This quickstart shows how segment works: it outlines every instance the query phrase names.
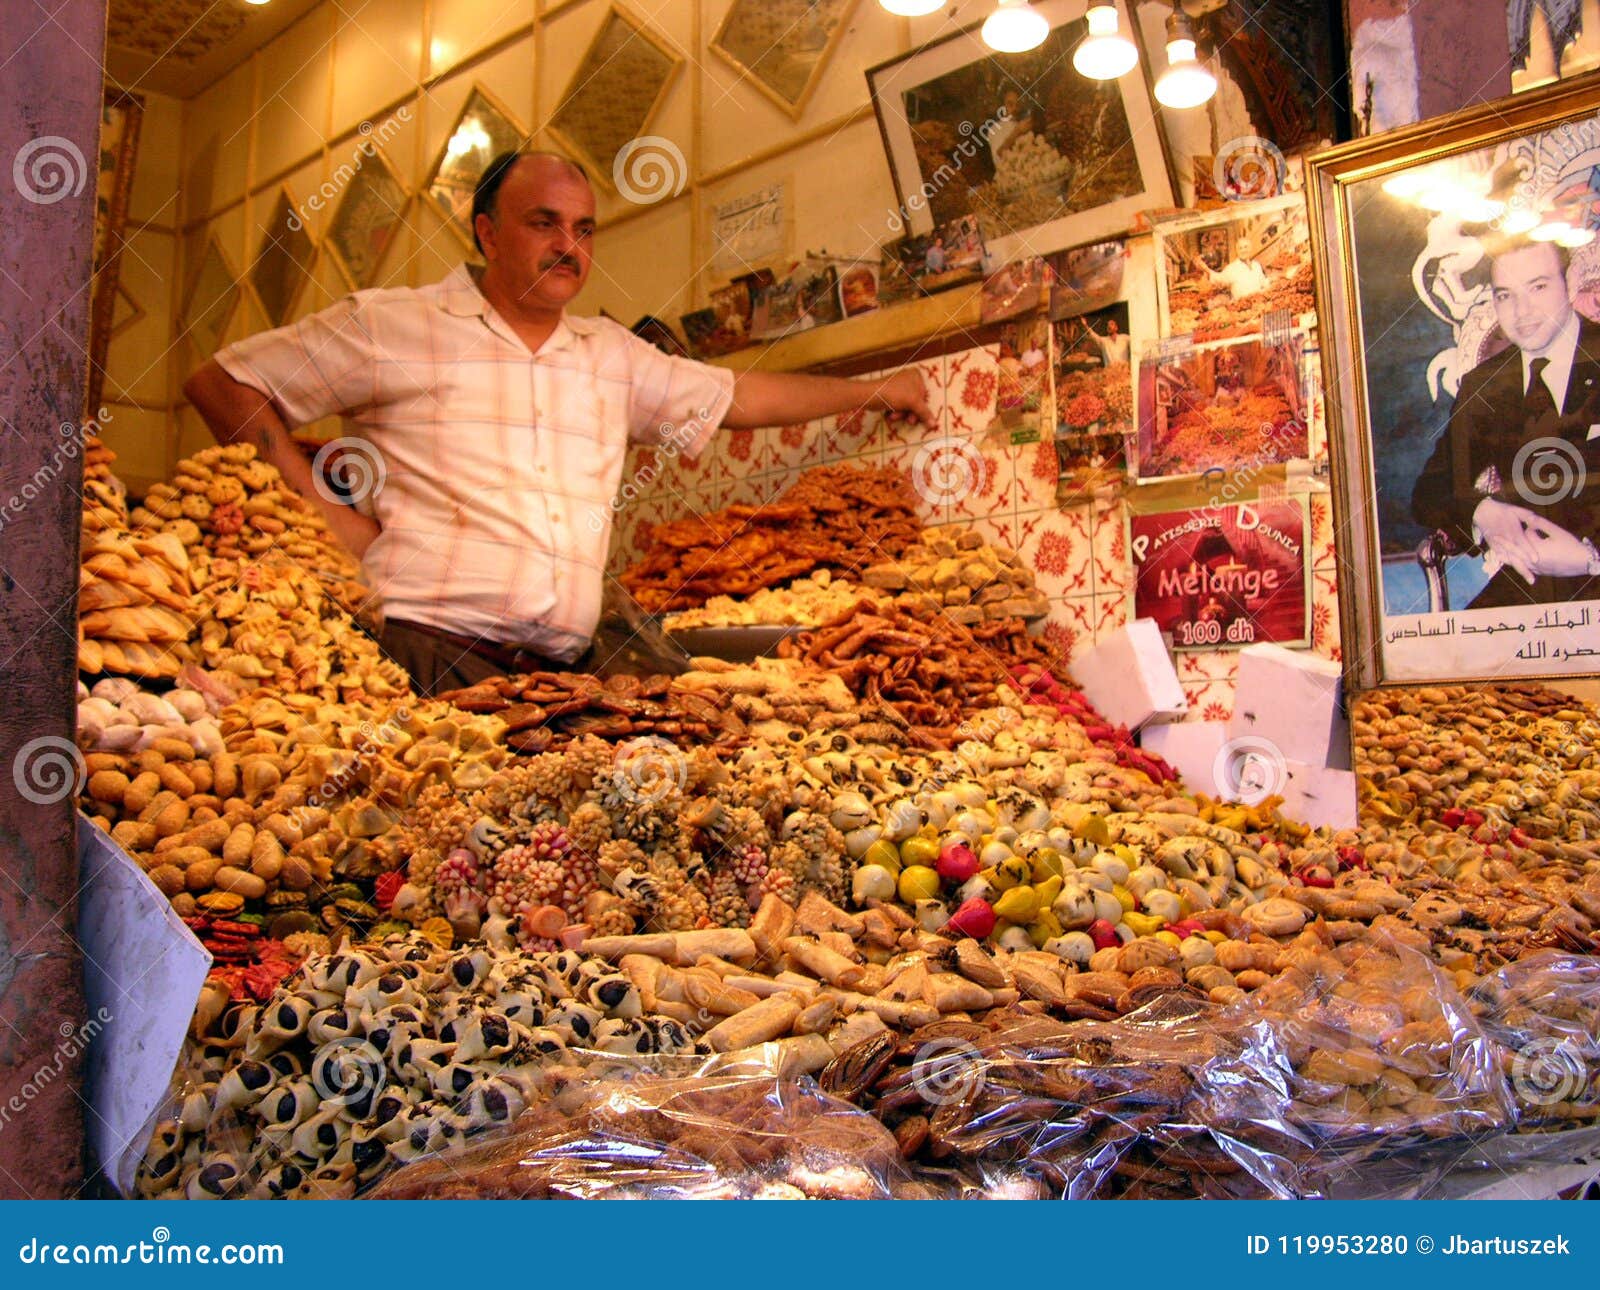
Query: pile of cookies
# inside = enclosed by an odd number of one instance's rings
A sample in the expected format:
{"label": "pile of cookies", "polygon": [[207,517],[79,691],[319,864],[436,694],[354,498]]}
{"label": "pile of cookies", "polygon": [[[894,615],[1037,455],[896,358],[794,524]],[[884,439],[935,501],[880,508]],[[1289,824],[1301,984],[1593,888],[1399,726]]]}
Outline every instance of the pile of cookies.
{"label": "pile of cookies", "polygon": [[129,516],[109,467],[116,456],[91,434],[86,440],[79,602],[79,664],[81,672],[172,679],[192,657],[186,644],[193,631],[193,589],[189,575],[189,559],[182,543],[171,532],[130,533]]}
{"label": "pile of cookies", "polygon": [[282,556],[317,574],[346,608],[355,613],[369,598],[356,561],[338,545],[319,512],[287,486],[275,466],[261,458],[251,444],[215,445],[179,462],[172,482],[155,485],[132,515],[134,525],[174,532],[188,550],[196,572],[196,586],[235,582],[246,568],[271,556]]}
{"label": "pile of cookies", "polygon": [[862,580],[867,587],[895,593],[900,607],[921,618],[937,613],[962,626],[1018,618],[1027,620],[1043,617],[1049,610],[1048,598],[1036,588],[1033,574],[1012,550],[987,544],[978,532],[963,525],[945,525],[926,529],[920,542],[904,551],[898,559],[875,564],[862,571]]}

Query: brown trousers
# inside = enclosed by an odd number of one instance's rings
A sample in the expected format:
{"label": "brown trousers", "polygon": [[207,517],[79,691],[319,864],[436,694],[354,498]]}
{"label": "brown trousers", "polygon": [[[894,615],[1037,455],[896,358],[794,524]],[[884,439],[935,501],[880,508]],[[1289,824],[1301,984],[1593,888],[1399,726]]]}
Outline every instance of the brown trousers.
{"label": "brown trousers", "polygon": [[377,639],[385,655],[408,672],[419,695],[429,698],[450,690],[468,687],[502,675],[534,671],[582,671],[588,653],[571,663],[563,663],[490,641],[470,642],[468,638],[451,636],[420,625],[398,620],[388,620]]}

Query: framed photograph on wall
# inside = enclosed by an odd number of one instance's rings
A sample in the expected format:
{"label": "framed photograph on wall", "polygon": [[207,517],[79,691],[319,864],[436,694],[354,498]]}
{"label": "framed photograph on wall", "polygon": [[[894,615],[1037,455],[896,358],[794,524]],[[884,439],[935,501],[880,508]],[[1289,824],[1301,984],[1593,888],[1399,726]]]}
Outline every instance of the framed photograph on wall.
{"label": "framed photograph on wall", "polygon": [[740,72],[743,78],[793,118],[798,121],[859,0],[734,0],[711,42],[710,49]]}
{"label": "framed photograph on wall", "polygon": [[[612,6],[545,127],[563,148],[590,167],[591,176],[607,189],[617,190],[614,169],[628,144],[648,134],[648,128],[685,60],[642,19],[619,6]],[[653,191],[657,180],[641,166],[639,180]],[[685,176],[675,171],[669,179],[680,187]],[[681,166],[681,159],[669,159],[670,166]],[[641,155],[648,157],[659,155],[650,149]]]}
{"label": "framed photograph on wall", "polygon": [[353,289],[373,287],[384,257],[402,222],[409,195],[398,173],[383,153],[365,139],[356,151],[351,173],[329,226],[326,239],[345,278]]}
{"label": "framed photograph on wall", "polygon": [[530,136],[508,109],[481,85],[474,85],[432,168],[424,188],[425,195],[468,249],[475,251],[471,222],[471,208],[476,185],[491,160],[501,152],[523,146]]}
{"label": "framed photograph on wall", "polygon": [[1322,349],[1337,503],[1344,658],[1350,687],[1591,674],[1600,667],[1600,250],[1594,237],[1600,224],[1600,80],[1590,76],[1325,151],[1308,159],[1307,178],[1323,339]]}
{"label": "framed photograph on wall", "polygon": [[299,213],[299,207],[286,185],[279,188],[272,214],[264,228],[259,248],[249,271],[251,284],[271,325],[276,328],[289,321],[296,301],[309,278],[316,247]]}
{"label": "framed photograph on wall", "polygon": [[[1052,24],[1045,42],[1027,53],[1001,54],[988,48],[975,25],[868,70],[867,77],[905,226],[916,236],[964,215],[977,214],[994,260],[1002,262],[1123,234],[1142,210],[1172,206],[1174,189],[1163,134],[1143,72],[1147,59],[1116,81],[1092,81],[1072,68],[1072,51],[1087,33],[1085,0],[1046,0],[1033,6]],[[1139,32],[1122,3],[1118,3],[1123,31]]]}
{"label": "framed photograph on wall", "polygon": [[239,300],[240,292],[237,275],[214,235],[208,238],[184,302],[182,318],[186,335],[199,354],[208,357],[221,347],[224,335]]}

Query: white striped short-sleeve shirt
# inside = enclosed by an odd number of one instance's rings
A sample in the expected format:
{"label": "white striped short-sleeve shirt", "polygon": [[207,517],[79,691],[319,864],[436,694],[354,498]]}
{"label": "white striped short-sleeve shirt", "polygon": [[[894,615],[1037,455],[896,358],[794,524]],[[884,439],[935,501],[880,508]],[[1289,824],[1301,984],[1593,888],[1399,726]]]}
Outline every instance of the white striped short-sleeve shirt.
{"label": "white striped short-sleeve shirt", "polygon": [[215,354],[224,372],[269,397],[291,428],[338,414],[376,451],[384,480],[370,503],[382,530],[365,554],[364,569],[390,616],[571,659],[584,650],[598,622],[613,507],[628,442],[647,443],[695,457],[704,447],[733,401],[733,373],[662,353],[609,319],[566,316],[535,354],[485,300],[465,264],[438,283],[421,288],[363,290],[295,324],[249,337]]}

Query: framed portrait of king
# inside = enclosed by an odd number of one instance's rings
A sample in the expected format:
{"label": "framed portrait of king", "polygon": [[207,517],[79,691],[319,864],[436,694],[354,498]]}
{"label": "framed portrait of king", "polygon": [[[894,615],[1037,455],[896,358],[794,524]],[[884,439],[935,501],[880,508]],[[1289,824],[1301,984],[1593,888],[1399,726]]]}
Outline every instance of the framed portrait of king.
{"label": "framed portrait of king", "polygon": [[1600,79],[1589,76],[1315,154],[1306,163],[1336,498],[1335,516],[1346,683],[1357,690],[1381,685],[1567,677],[1600,672],[1600,221]]}

